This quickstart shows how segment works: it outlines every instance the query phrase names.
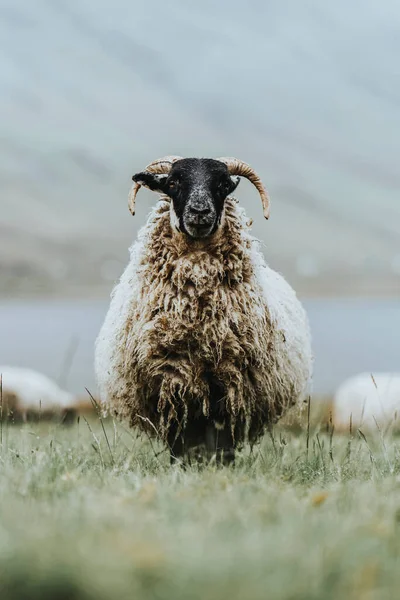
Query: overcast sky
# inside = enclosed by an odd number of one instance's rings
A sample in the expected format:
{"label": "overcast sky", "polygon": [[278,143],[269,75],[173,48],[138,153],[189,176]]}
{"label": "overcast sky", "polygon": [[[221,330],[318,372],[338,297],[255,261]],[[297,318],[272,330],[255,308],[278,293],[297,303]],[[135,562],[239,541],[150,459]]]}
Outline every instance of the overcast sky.
{"label": "overcast sky", "polygon": [[[400,152],[400,5],[396,0],[322,3],[308,1],[190,2],[75,0],[1,0],[0,9],[0,185],[1,198],[0,231],[19,233],[19,252],[28,233],[37,238],[63,243],[76,239],[86,240],[94,249],[105,244],[121,257],[155,199],[148,191],[139,196],[137,217],[130,217],[125,204],[132,174],[162,154],[205,156],[235,155],[252,164],[261,174],[272,196],[272,219],[265,224],[258,196],[248,183],[241,183],[237,195],[255,221],[255,233],[265,241],[267,250],[279,264],[313,271],[313,256],[326,267],[364,269],[374,261],[400,272],[400,172],[397,165]],[[0,247],[3,252],[8,243],[4,235]]]}

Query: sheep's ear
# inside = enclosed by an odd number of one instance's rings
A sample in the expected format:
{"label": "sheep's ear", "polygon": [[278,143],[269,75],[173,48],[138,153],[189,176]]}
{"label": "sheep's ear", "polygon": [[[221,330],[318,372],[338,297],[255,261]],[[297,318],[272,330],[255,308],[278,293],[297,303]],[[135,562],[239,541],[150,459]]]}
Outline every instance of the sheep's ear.
{"label": "sheep's ear", "polygon": [[240,177],[238,176],[230,176],[229,178],[231,187],[230,188],[228,194],[231,194],[237,187],[240,182]]}
{"label": "sheep's ear", "polygon": [[163,193],[165,192],[165,186],[167,179],[168,175],[164,174],[154,174],[147,172],[141,172],[132,176],[132,180],[141,185],[153,191]]}

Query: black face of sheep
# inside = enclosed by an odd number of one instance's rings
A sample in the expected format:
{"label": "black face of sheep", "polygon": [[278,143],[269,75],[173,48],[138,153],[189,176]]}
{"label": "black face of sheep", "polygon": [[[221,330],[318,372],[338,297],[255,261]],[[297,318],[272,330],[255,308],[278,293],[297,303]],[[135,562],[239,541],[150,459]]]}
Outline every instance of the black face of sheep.
{"label": "black face of sheep", "polygon": [[209,159],[188,158],[176,161],[168,174],[155,174],[148,172],[142,172],[132,176],[135,182],[144,185],[150,189],[164,194],[170,197],[172,201],[172,221],[176,229],[195,239],[202,238],[212,235],[217,230],[222,218],[225,200],[236,188],[241,178],[231,176],[226,165],[218,160]]}

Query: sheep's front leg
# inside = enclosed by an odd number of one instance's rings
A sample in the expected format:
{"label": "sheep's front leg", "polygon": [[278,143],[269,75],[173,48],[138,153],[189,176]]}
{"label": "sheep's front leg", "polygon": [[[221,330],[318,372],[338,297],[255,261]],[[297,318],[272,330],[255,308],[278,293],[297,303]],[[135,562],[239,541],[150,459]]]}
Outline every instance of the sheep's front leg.
{"label": "sheep's front leg", "polygon": [[235,453],[233,441],[231,433],[229,429],[225,427],[225,429],[217,431],[218,437],[217,445],[218,449],[217,454],[217,458],[222,465],[228,466],[234,463],[235,459]]}
{"label": "sheep's front leg", "polygon": [[179,436],[177,439],[173,439],[168,445],[169,450],[170,454],[170,465],[174,465],[178,463],[184,465],[185,453],[185,446],[183,437]]}
{"label": "sheep's front leg", "polygon": [[217,464],[228,466],[234,462],[235,454],[232,437],[230,433],[226,428],[222,429],[218,429],[212,422],[206,426],[206,451],[208,459],[215,455]]}

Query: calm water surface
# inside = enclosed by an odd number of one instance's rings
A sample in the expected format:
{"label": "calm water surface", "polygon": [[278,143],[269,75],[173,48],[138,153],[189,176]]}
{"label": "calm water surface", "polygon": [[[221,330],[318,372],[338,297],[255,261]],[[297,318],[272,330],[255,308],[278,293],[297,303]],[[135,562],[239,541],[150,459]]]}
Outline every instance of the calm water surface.
{"label": "calm water surface", "polygon": [[[81,300],[77,301],[46,301],[25,302],[7,301],[0,302],[0,364],[12,364],[34,368],[44,372],[75,392],[84,392],[84,386],[95,390],[93,367],[93,345],[108,306],[108,301]],[[304,302],[310,318],[314,342],[314,352],[316,357],[314,390],[318,393],[329,394],[346,377],[361,371],[400,371],[400,301],[391,300],[335,299],[313,299]]]}

